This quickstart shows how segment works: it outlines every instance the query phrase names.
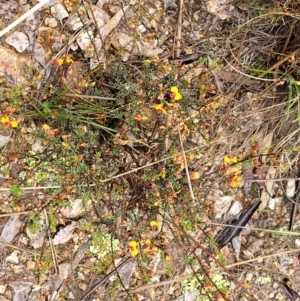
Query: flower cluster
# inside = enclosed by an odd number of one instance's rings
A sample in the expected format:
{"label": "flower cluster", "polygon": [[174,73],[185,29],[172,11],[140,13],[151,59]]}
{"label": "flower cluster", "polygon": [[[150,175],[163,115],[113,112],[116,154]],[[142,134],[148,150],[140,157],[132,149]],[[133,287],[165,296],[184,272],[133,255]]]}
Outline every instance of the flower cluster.
{"label": "flower cluster", "polygon": [[64,64],[70,64],[74,63],[74,62],[71,56],[70,55],[66,55],[64,56],[63,56],[58,59],[52,60],[51,63],[56,66],[62,66]]}
{"label": "flower cluster", "polygon": [[[150,255],[154,255],[158,253],[159,252],[159,248],[154,244],[151,241],[151,240],[145,237],[142,237],[139,243],[137,241],[133,240],[132,239],[129,243],[129,247],[128,248],[132,256],[137,256],[139,252],[139,251],[138,244],[144,253],[146,253]],[[160,231],[162,226],[162,222],[160,221],[151,220],[150,223],[151,231]]]}
{"label": "flower cluster", "polygon": [[181,100],[182,98],[182,96],[177,86],[172,86],[170,90],[171,90],[171,98],[177,101]]}
{"label": "flower cluster", "polygon": [[4,124],[5,127],[9,128],[12,127],[10,128],[14,128],[18,127],[18,122],[16,120],[12,120],[7,116],[3,116],[1,119],[1,123]]}
{"label": "flower cluster", "polygon": [[[165,105],[162,103],[154,104],[153,107],[156,111],[158,114],[162,114],[166,115],[168,112],[168,108],[172,108],[171,109],[176,105],[174,103],[170,103],[166,102]],[[170,98],[173,100],[178,101],[182,99],[182,96],[177,86],[172,86],[170,89]],[[163,100],[164,98],[163,92],[160,93],[163,94],[158,97],[159,100]]]}
{"label": "flower cluster", "polygon": [[235,156],[230,155],[226,155],[223,160],[223,163],[219,166],[218,171],[220,175],[224,174],[224,170],[227,178],[227,182],[231,187],[236,188],[240,183],[242,179],[242,174],[241,176],[242,169],[240,164],[238,164],[238,158]]}
{"label": "flower cluster", "polygon": [[59,131],[58,129],[53,129],[47,124],[43,124],[42,126],[42,130],[48,135],[51,137],[55,137]]}
{"label": "flower cluster", "polygon": [[139,252],[137,245],[137,242],[133,240],[129,242],[129,249],[130,253],[134,256],[136,256]]}

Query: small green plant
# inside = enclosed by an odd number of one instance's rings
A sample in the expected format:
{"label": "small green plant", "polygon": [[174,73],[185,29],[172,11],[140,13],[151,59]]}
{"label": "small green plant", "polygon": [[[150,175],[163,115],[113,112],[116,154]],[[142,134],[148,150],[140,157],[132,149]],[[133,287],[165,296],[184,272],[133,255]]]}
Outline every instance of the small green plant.
{"label": "small green plant", "polygon": [[116,279],[113,284],[113,286],[110,291],[109,296],[112,301],[113,299],[114,301],[116,292],[120,286],[120,280],[118,279]]}
{"label": "small green plant", "polygon": [[89,249],[91,253],[95,255],[98,259],[99,260],[99,264],[97,268],[100,271],[105,271],[108,266],[113,259],[113,256],[116,252],[121,250],[119,245],[120,243],[118,239],[114,239],[111,234],[106,233],[102,233],[101,231],[99,232],[93,233],[92,237],[92,241],[91,245]]}
{"label": "small green plant", "polygon": [[10,188],[10,193],[15,196],[18,197],[22,195],[22,189],[17,185],[12,185]]}
{"label": "small green plant", "polygon": [[[188,292],[195,291],[199,290],[199,294],[195,301],[206,301],[215,300],[215,296],[220,294],[220,292],[226,296],[229,292],[230,288],[230,284],[227,280],[222,273],[217,273],[212,276],[210,280],[203,275],[199,275],[198,278],[194,277],[183,281],[182,286],[182,288],[183,292],[190,291]],[[198,282],[200,281],[201,283]]]}
{"label": "small green plant", "polygon": [[33,233],[37,233],[39,229],[39,218],[37,214],[31,213],[33,214],[30,214],[29,218],[29,222],[27,226],[28,230]]}

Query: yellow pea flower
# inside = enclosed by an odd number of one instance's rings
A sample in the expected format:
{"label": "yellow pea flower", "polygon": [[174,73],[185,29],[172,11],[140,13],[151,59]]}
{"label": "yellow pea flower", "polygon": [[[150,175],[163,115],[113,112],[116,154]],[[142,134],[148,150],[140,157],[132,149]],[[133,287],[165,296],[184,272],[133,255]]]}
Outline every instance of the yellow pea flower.
{"label": "yellow pea flower", "polygon": [[164,108],[162,104],[158,104],[153,106],[154,108],[157,112],[157,113],[161,113],[166,115],[167,113],[167,112]]}
{"label": "yellow pea flower", "polygon": [[18,127],[18,122],[14,120],[10,122],[11,127],[14,128]]}
{"label": "yellow pea flower", "polygon": [[226,155],[224,158],[224,162],[227,163],[237,163],[238,161],[237,157],[235,156],[230,155]]}
{"label": "yellow pea flower", "polygon": [[74,63],[73,59],[69,56],[66,56],[65,61],[66,63],[70,64]]}
{"label": "yellow pea flower", "polygon": [[135,241],[130,241],[129,244],[129,249],[132,255],[135,256],[139,253],[137,246],[137,242]]}
{"label": "yellow pea flower", "polygon": [[153,227],[159,227],[163,224],[162,223],[161,221],[158,222],[153,220],[151,221],[150,222],[150,226]]}
{"label": "yellow pea flower", "polygon": [[170,90],[172,93],[178,93],[179,91],[177,86],[172,86]]}
{"label": "yellow pea flower", "polygon": [[9,123],[10,122],[9,117],[5,116],[3,117],[1,117],[1,123],[6,124],[4,123]]}
{"label": "yellow pea flower", "polygon": [[182,95],[179,93],[175,93],[174,100],[176,100],[177,101],[182,99]]}

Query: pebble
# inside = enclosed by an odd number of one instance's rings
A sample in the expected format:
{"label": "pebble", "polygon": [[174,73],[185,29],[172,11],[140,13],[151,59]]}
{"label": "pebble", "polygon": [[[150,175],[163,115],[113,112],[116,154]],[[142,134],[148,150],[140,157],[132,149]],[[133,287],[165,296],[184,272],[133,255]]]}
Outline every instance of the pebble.
{"label": "pebble", "polygon": [[[82,199],[73,199],[75,200],[70,200],[70,207],[63,208],[62,207],[60,211],[63,216],[67,218],[76,218],[82,215],[85,211],[84,205]],[[91,204],[91,201],[88,201],[88,204]]]}
{"label": "pebble", "polygon": [[93,57],[94,55],[94,49],[92,44],[91,39],[93,39],[93,32],[91,29],[88,31],[84,31],[79,34],[76,40],[79,46],[84,53],[84,57],[87,58]]}
{"label": "pebble", "polygon": [[57,3],[57,4],[51,7],[51,12],[53,16],[54,17],[58,20],[62,20],[69,17],[69,14],[65,7],[60,3]]}
{"label": "pebble", "polygon": [[11,263],[18,264],[19,262],[18,254],[21,252],[17,250],[14,250],[11,254],[6,257],[6,261]]}
{"label": "pebble", "polygon": [[27,49],[30,43],[28,37],[24,33],[16,31],[11,35],[5,39],[5,42],[16,49],[17,51],[17,52],[21,53]]}
{"label": "pebble", "polygon": [[71,264],[69,263],[63,263],[58,266],[59,268],[59,273],[60,279],[67,279],[69,277],[71,269]]}
{"label": "pebble", "polygon": [[1,284],[0,287],[0,294],[3,294],[5,292],[7,285],[5,285]]}
{"label": "pebble", "polygon": [[253,273],[247,272],[249,273],[247,273],[245,278],[247,279],[245,280],[249,282],[252,281],[253,277]]}
{"label": "pebble", "polygon": [[68,19],[66,23],[66,27],[68,30],[73,32],[79,30],[77,29],[81,29],[84,25],[82,21],[82,18],[79,17],[77,13],[73,13]]}
{"label": "pebble", "polygon": [[58,26],[58,22],[55,18],[51,18],[47,17],[44,22],[46,26],[53,28],[57,27]]}
{"label": "pebble", "polygon": [[84,283],[79,283],[81,284],[78,284],[79,289],[83,291],[86,291],[87,287],[88,286]]}

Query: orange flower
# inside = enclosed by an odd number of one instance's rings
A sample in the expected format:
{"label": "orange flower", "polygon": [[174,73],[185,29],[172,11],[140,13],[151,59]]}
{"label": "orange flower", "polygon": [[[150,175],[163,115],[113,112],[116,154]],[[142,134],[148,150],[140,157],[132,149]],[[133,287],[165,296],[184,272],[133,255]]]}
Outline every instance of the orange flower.
{"label": "orange flower", "polygon": [[240,183],[242,179],[242,175],[234,175],[234,176],[228,179],[227,181],[229,186],[231,186],[233,188],[239,187],[238,186]]}
{"label": "orange flower", "polygon": [[166,116],[167,112],[164,108],[162,104],[156,104],[158,105],[154,105],[153,107],[157,112],[159,114],[165,114]]}
{"label": "orange flower", "polygon": [[5,127],[9,127],[16,128],[18,126],[18,122],[15,120],[9,120],[11,119],[7,116],[3,116],[2,118],[1,116],[1,123],[4,124]]}
{"label": "orange flower", "polygon": [[190,175],[190,179],[193,180],[198,180],[200,177],[200,173],[198,172],[191,172]]}

